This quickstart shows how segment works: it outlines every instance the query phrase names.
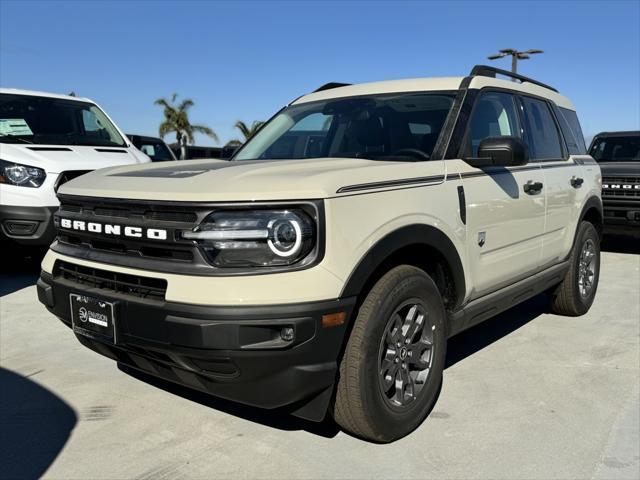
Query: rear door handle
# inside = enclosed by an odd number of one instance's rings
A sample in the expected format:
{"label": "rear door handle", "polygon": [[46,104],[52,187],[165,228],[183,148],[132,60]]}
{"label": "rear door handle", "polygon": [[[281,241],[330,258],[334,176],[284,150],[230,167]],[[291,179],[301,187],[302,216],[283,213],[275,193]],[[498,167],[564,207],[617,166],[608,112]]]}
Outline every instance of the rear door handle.
{"label": "rear door handle", "polygon": [[539,193],[543,188],[543,183],[541,182],[534,182],[530,180],[524,185],[524,192],[530,195],[533,195]]}
{"label": "rear door handle", "polygon": [[574,176],[570,179],[570,183],[572,187],[576,188],[580,188],[582,185],[585,179]]}

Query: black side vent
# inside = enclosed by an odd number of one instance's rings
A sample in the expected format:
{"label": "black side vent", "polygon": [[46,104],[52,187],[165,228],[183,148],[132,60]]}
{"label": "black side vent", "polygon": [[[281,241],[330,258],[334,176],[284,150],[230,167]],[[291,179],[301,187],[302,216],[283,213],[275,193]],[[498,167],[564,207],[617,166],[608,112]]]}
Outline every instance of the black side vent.
{"label": "black side vent", "polygon": [[117,153],[126,154],[127,152],[126,150],[114,149],[110,149],[96,148],[95,150],[102,153]]}
{"label": "black side vent", "polygon": [[90,172],[92,170],[76,170],[70,171],[62,172],[58,177],[54,186],[54,191],[57,192],[61,185],[80,176]]}
{"label": "black side vent", "polygon": [[41,147],[26,147],[30,150],[35,151],[73,151],[69,148],[63,147],[48,147],[45,146]]}

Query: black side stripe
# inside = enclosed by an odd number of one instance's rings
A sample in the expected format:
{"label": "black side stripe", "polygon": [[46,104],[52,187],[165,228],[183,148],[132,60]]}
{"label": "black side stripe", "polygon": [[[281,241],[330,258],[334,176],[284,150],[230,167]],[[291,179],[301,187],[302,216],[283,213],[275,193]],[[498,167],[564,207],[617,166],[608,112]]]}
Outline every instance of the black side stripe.
{"label": "black side stripe", "polygon": [[572,163],[553,164],[549,165],[542,165],[542,169],[562,168],[567,167],[572,167],[576,166],[576,164],[572,162]]}
{"label": "black side stripe", "polygon": [[[445,176],[441,175],[433,175],[435,176],[418,177],[360,184],[350,185],[339,188],[335,193],[346,193],[394,187],[415,186],[427,186],[440,183],[445,180]],[[566,164],[548,165],[537,164],[507,169],[503,167],[490,167],[480,171],[472,172],[457,173],[451,174],[446,177],[446,181],[454,181],[466,178],[470,178],[486,176],[494,176],[513,173],[521,171],[545,169],[557,168],[575,166],[575,163],[564,163]]]}
{"label": "black side stripe", "polygon": [[336,193],[343,193],[389,187],[394,187],[421,184],[439,183],[445,180],[444,175],[434,175],[436,176],[418,177],[386,181],[368,183],[345,186],[338,189]]}
{"label": "black side stripe", "polygon": [[[499,167],[488,168],[480,171],[472,172],[466,172],[460,173],[460,178],[470,178],[484,176],[493,176],[512,173],[515,172],[531,170],[546,169],[571,167],[576,165],[573,163],[563,163],[565,164],[545,165],[532,165],[507,169]],[[456,177],[450,176],[448,179],[449,181],[458,179]]]}
{"label": "black side stripe", "polygon": [[573,160],[580,165],[594,165],[598,163],[598,162],[593,159],[590,158],[588,159],[577,158]]}

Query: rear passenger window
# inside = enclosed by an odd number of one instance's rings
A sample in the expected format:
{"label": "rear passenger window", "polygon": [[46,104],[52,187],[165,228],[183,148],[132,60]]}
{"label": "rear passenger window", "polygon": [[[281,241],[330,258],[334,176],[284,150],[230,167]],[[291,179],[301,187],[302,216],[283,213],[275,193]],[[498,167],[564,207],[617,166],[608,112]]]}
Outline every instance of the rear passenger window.
{"label": "rear passenger window", "polygon": [[560,107],[558,109],[561,113],[561,127],[563,131],[570,154],[575,155],[586,155],[586,147],[583,134],[576,112],[565,108]]}
{"label": "rear passenger window", "polygon": [[526,136],[529,149],[529,156],[531,160],[539,160],[562,159],[563,157],[559,134],[554,120],[546,102],[540,100],[527,97],[523,97]]}
{"label": "rear passenger window", "polygon": [[489,137],[512,136],[521,137],[518,121],[518,117],[513,96],[507,93],[493,92],[489,92],[482,95],[475,106],[469,126],[469,139],[471,144],[472,156],[476,158],[480,142]]}

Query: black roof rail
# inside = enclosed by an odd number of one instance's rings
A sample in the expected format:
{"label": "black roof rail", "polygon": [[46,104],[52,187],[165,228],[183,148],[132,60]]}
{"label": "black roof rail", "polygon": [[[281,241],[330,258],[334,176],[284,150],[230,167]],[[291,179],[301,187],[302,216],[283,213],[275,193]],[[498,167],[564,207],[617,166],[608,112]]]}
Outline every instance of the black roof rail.
{"label": "black roof rail", "polygon": [[519,80],[523,83],[531,83],[553,91],[558,93],[558,90],[546,84],[522,75],[490,66],[482,65],[475,65],[471,71],[470,76],[482,76],[496,78],[497,74],[503,75],[509,77]]}
{"label": "black roof rail", "polygon": [[335,88],[337,88],[352,85],[348,83],[329,82],[321,86],[312,92],[313,93],[314,93]]}

